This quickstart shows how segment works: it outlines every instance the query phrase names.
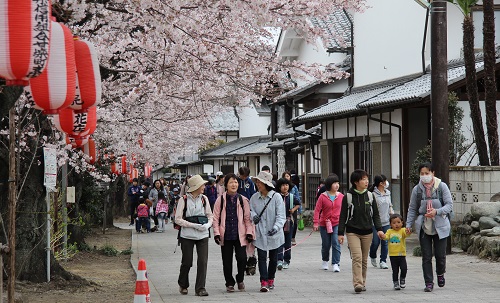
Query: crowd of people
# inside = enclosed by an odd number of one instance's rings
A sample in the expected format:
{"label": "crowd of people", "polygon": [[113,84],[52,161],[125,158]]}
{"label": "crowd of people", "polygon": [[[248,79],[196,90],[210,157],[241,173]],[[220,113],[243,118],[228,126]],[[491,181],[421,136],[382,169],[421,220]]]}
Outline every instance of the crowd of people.
{"label": "crowd of people", "polygon": [[[129,188],[131,225],[135,225],[138,233],[164,232],[170,219],[178,231],[178,240],[182,253],[181,263],[178,281],[180,294],[187,295],[189,286],[189,271],[192,266],[195,246],[197,258],[197,273],[194,291],[197,296],[209,296],[205,286],[207,271],[209,238],[212,237],[221,250],[223,273],[227,292],[245,291],[244,276],[255,274],[257,267],[260,277],[260,292],[267,292],[275,288],[276,271],[290,269],[299,215],[303,209],[299,190],[300,180],[294,171],[285,171],[279,180],[266,165],[256,176],[252,178],[249,167],[239,167],[238,174],[218,172],[206,181],[199,175],[187,176],[181,184],[163,179],[155,180],[152,187],[145,181],[140,187],[136,178]],[[406,261],[406,238],[415,232],[418,237],[422,252],[422,268],[426,292],[432,292],[434,285],[432,257],[436,260],[437,283],[439,287],[445,287],[446,255],[446,239],[450,234],[451,225],[448,219],[453,207],[451,195],[447,185],[434,175],[434,171],[430,162],[419,166],[420,182],[412,189],[406,225],[402,215],[394,212],[388,179],[383,175],[375,175],[371,187],[367,171],[355,169],[350,176],[350,188],[343,194],[340,190],[340,181],[338,175],[330,174],[318,187],[313,219],[313,231],[319,231],[322,243],[320,253],[322,270],[331,270],[338,274],[341,270],[341,245],[348,243],[351,258],[352,282],[355,294],[366,290],[366,282],[369,257],[373,266],[388,269],[387,256],[390,260],[394,289],[399,290],[406,287],[407,266]],[[233,275],[233,258],[236,259],[236,276]]]}

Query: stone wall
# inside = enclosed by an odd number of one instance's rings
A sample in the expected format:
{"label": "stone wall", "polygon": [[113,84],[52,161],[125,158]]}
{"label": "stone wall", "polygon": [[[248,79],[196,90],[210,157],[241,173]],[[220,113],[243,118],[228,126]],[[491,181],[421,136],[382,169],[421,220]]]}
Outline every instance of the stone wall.
{"label": "stone wall", "polygon": [[490,201],[491,197],[500,191],[500,167],[496,166],[480,167],[456,166],[454,167],[450,167],[449,176],[449,185],[453,200],[454,205],[453,209],[454,213],[453,221],[457,222],[461,222],[470,211],[473,204],[481,201],[485,202]]}

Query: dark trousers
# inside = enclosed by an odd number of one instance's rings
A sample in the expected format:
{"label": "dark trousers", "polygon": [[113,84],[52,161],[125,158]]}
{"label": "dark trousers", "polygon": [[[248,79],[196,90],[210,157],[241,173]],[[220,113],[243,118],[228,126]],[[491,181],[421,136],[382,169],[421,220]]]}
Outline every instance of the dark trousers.
{"label": "dark trousers", "polygon": [[[258,264],[260,276],[260,281],[274,280],[277,266],[277,261],[278,249],[275,249],[267,251],[257,248],[258,256]],[[269,255],[269,264],[267,267],[267,263],[268,253]]]}
{"label": "dark trousers", "polygon": [[294,224],[292,229],[291,227],[292,232],[292,236],[291,238],[295,239],[297,231],[298,226],[297,222],[298,224],[298,217],[297,212],[299,211],[296,211],[293,216],[295,224]]}
{"label": "dark trousers", "polygon": [[153,214],[152,216],[155,226],[158,226],[158,219],[156,215],[155,216],[156,212],[156,207],[153,207]]}
{"label": "dark trousers", "polygon": [[[406,257],[404,256],[389,256],[390,259],[392,271],[392,277],[394,282],[400,281],[398,280],[400,279],[404,279],[406,278],[407,270],[407,264]],[[401,269],[401,274],[399,277],[399,272]]]}
{"label": "dark trousers", "polygon": [[[223,271],[225,279],[226,286],[233,286],[237,283],[243,282],[246,265],[246,246],[241,246],[240,241],[238,240],[224,240],[224,244],[221,248],[222,259],[223,265]],[[232,274],[233,270],[233,247],[237,265],[237,271],[236,280],[234,279]]]}
{"label": "dark trousers", "polygon": [[129,211],[131,220],[130,223],[133,224],[134,224],[135,220],[134,215],[136,211],[137,205],[137,203],[135,202],[129,202]]}
{"label": "dark trousers", "polygon": [[419,241],[422,253],[422,266],[424,279],[425,283],[433,283],[433,268],[432,264],[433,250],[436,263],[436,271],[437,275],[443,275],[446,270],[446,254],[447,238],[439,239],[439,235],[428,235],[421,229]]}
{"label": "dark trousers", "polygon": [[180,240],[182,255],[180,270],[178,281],[179,287],[187,289],[189,286],[189,271],[192,266],[193,258],[194,247],[196,244],[197,258],[197,273],[195,287],[195,291],[197,292],[205,288],[207,271],[208,255],[208,237],[200,240],[192,240],[181,238],[178,240]]}
{"label": "dark trousers", "polygon": [[149,217],[139,217],[136,223],[136,231],[139,233],[144,225],[149,233],[150,230],[150,221]]}
{"label": "dark trousers", "polygon": [[[284,232],[285,243],[279,248],[278,253],[278,259],[279,261],[283,261],[289,264],[290,264],[291,258],[291,250],[292,246],[291,243],[292,237],[292,233],[290,232]],[[292,230],[294,224],[292,223],[291,222],[290,229]]]}

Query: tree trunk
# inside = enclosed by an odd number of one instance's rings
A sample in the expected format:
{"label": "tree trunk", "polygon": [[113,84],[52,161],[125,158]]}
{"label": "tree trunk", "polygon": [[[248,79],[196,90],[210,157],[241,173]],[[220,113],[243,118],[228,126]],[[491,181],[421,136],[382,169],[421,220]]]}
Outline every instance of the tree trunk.
{"label": "tree trunk", "polygon": [[474,44],[474,28],[472,18],[468,16],[464,18],[463,27],[463,38],[464,58],[466,74],[466,86],[469,99],[469,103],[476,147],[479,159],[479,165],[484,166],[488,166],[489,164],[488,152],[482,120],[481,111],[479,104],[479,100],[475,65]]}
{"label": "tree trunk", "polygon": [[483,0],[483,13],[484,17],[483,32],[484,71],[485,75],[484,79],[485,87],[486,125],[487,129],[490,157],[491,165],[495,166],[499,166],[499,153],[498,132],[497,111],[496,107],[497,99],[496,97],[497,93],[495,77],[496,54],[495,53],[495,28],[494,5],[494,0]]}

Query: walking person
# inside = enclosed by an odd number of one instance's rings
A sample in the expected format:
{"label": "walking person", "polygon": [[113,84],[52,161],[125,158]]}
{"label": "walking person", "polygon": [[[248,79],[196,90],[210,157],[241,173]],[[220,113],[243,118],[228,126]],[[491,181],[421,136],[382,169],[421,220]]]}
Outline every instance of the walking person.
{"label": "walking person", "polygon": [[[255,233],[250,214],[250,208],[248,199],[237,193],[238,187],[238,179],[236,175],[231,173],[224,178],[224,186],[228,191],[221,196],[215,201],[213,218],[214,237],[215,243],[221,246],[221,250],[226,290],[228,292],[234,292],[236,283],[239,291],[245,291],[244,277],[246,265],[246,246],[255,239]],[[237,264],[237,269],[236,280],[233,276],[233,252],[234,252]]]}
{"label": "walking person", "polygon": [[158,219],[156,215],[156,209],[158,201],[158,193],[161,192],[163,193],[165,198],[167,195],[167,193],[161,181],[159,179],[154,181],[153,186],[149,193],[149,197],[147,198],[153,202],[152,209],[152,215],[154,222],[156,228],[158,225]]}
{"label": "walking person", "polygon": [[217,196],[217,190],[215,182],[215,179],[209,176],[207,185],[205,187],[204,194],[209,200],[210,205],[212,212],[214,208],[214,205],[218,197]]}
{"label": "walking person", "polygon": [[224,172],[218,171],[216,174],[216,184],[217,194],[217,198],[223,195],[225,192],[226,191],[224,185],[225,181],[225,177],[223,173]]}
{"label": "walking person", "polygon": [[158,228],[156,232],[162,233],[165,231],[166,223],[168,223],[167,214],[169,209],[169,205],[166,199],[165,194],[161,191],[159,192],[158,193],[158,200],[155,214],[157,218],[158,222]]}
{"label": "walking person", "polygon": [[[250,200],[251,196],[256,193],[255,186],[250,177],[250,170],[247,166],[243,166],[238,169],[238,193],[244,196]],[[246,271],[247,275],[254,275],[256,272],[257,259],[255,255],[255,250],[254,243],[250,243],[247,247],[247,266]]]}
{"label": "walking person", "polygon": [[[389,246],[388,248],[390,260],[391,261],[393,285],[395,290],[399,290],[406,287],[406,283],[405,281],[407,273],[406,250],[406,239],[409,234],[403,227],[403,219],[401,215],[397,214],[390,215],[390,224],[391,228],[386,231],[385,236],[385,240],[389,241]],[[399,271],[402,273],[399,276]]]}
{"label": "walking person", "polygon": [[208,255],[208,247],[209,229],[212,225],[213,217],[208,201],[207,197],[203,195],[204,187],[207,181],[204,181],[200,175],[195,175],[188,180],[189,187],[185,197],[180,197],[175,214],[175,223],[180,226],[179,242],[181,247],[182,255],[180,270],[178,281],[180,294],[188,295],[189,281],[189,273],[193,260],[193,250],[196,245],[197,259],[197,273],[195,287],[195,294],[198,296],[209,296],[205,288],[207,271]]}
{"label": "walking person", "polygon": [[[275,192],[272,182],[272,174],[263,171],[253,178],[259,191],[253,195],[250,200],[251,216],[256,229],[256,236],[255,245],[258,255],[258,265],[259,269],[261,285],[260,292],[266,292],[274,288],[274,282],[277,265],[277,260],[278,250],[284,243],[284,235],[281,231],[286,220],[285,209],[283,206],[283,200],[280,195]],[[269,257],[269,265],[266,263]]]}
{"label": "walking person", "polygon": [[435,258],[438,287],[445,287],[446,257],[446,253],[447,239],[450,235],[451,225],[449,220],[449,216],[453,209],[453,203],[451,194],[447,185],[434,175],[434,170],[431,163],[424,163],[419,166],[418,171],[420,175],[420,182],[413,188],[410,201],[407,217],[407,225],[406,229],[409,234],[412,229],[417,233],[422,253],[422,266],[425,285],[424,292],[432,292],[434,285],[434,279],[432,261],[433,253]]}
{"label": "walking person", "polygon": [[338,175],[333,174],[326,178],[325,182],[325,186],[328,190],[324,192],[320,195],[315,207],[314,213],[313,226],[314,231],[320,231],[322,242],[321,252],[322,258],[322,265],[321,269],[325,270],[329,270],[328,261],[329,261],[330,249],[332,250],[332,268],[333,272],[340,272],[340,267],[341,247],[338,240],[338,229],[342,204],[343,194],[338,191],[340,186]]}
{"label": "walking person", "polygon": [[291,261],[292,237],[293,226],[296,224],[293,215],[301,205],[297,197],[293,194],[288,192],[292,187],[292,182],[284,178],[282,178],[276,181],[276,188],[280,193],[284,203],[286,218],[285,224],[281,232],[283,232],[285,241],[283,245],[279,249],[278,254],[278,258],[277,269],[280,270],[284,269],[288,269]]}
{"label": "walking person", "polygon": [[129,226],[135,225],[134,224],[135,220],[134,216],[137,208],[139,204],[140,193],[141,189],[138,184],[138,179],[134,178],[132,182],[132,185],[128,188],[127,193],[127,194],[129,198],[129,208],[130,218],[131,220]]}
{"label": "walking person", "polygon": [[[383,175],[375,175],[372,191],[376,198],[380,218],[382,226],[382,230],[385,234],[390,227],[389,217],[394,213],[391,198],[391,194],[388,188],[389,184],[386,177]],[[370,247],[370,252],[371,264],[375,267],[377,267],[377,255],[378,247],[381,246],[380,261],[379,265],[381,269],[388,269],[387,263],[388,247],[388,242],[385,240],[380,240],[377,236],[377,230],[373,227],[373,236],[372,243]]]}
{"label": "walking person", "polygon": [[385,235],[382,230],[376,199],[373,194],[368,189],[368,175],[365,170],[357,169],[351,173],[350,180],[352,186],[343,198],[342,203],[338,232],[338,240],[341,245],[344,241],[344,232],[347,237],[349,248],[351,253],[352,263],[353,285],[356,294],[366,290],[366,284],[367,262],[368,257],[373,235],[372,228],[375,226],[379,238],[383,239]]}

